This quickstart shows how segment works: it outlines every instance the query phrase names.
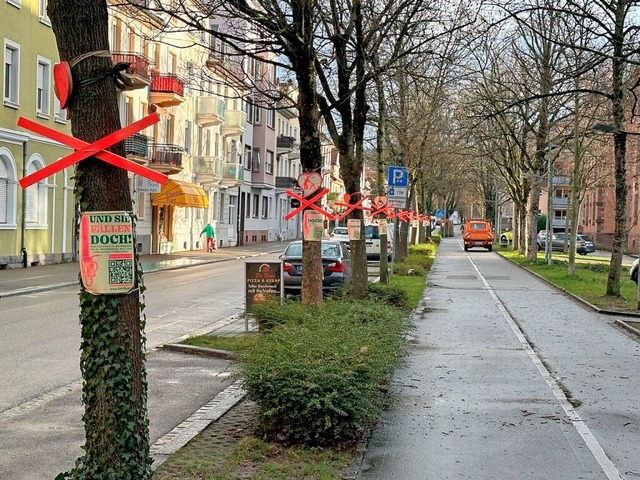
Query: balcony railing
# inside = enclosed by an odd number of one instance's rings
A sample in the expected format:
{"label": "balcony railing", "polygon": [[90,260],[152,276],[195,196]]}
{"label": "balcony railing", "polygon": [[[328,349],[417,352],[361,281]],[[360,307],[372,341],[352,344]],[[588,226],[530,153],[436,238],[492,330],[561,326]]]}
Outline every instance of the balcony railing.
{"label": "balcony railing", "polygon": [[133,155],[146,158],[148,155],[148,147],[150,143],[150,138],[140,133],[136,133],[131,136],[124,139],[125,151],[127,155]]}
{"label": "balcony railing", "polygon": [[234,164],[224,163],[223,166],[223,183],[228,184],[236,184],[242,182],[244,178],[244,167],[239,164]]}
{"label": "balcony railing", "polygon": [[149,68],[152,61],[142,54],[135,52],[112,52],[112,61],[115,63],[129,63],[130,65],[124,73],[128,78],[134,82],[134,87],[143,87],[149,85],[151,81],[151,77],[149,73]]}
{"label": "balcony railing", "polygon": [[275,187],[281,189],[290,189],[297,188],[298,186],[296,179],[289,177],[284,177],[276,176],[275,179]]}
{"label": "balcony railing", "polygon": [[196,120],[199,125],[204,126],[218,125],[223,123],[225,119],[226,105],[225,100],[214,96],[198,96],[196,102]]}
{"label": "balcony railing", "polygon": [[222,159],[213,157],[207,157],[204,156],[200,157],[196,157],[195,172],[198,175],[210,175],[215,176],[222,177],[223,173],[223,164]]}
{"label": "balcony railing", "polygon": [[225,114],[225,121],[221,128],[224,135],[238,136],[246,132],[246,128],[247,118],[246,112],[239,110],[227,110]]}
{"label": "balcony railing", "polygon": [[150,103],[155,104],[161,107],[165,108],[181,104],[184,100],[184,83],[176,75],[170,74],[165,74],[153,73],[152,76],[149,95],[149,99]]}
{"label": "balcony railing", "polygon": [[296,145],[295,139],[294,137],[282,136],[278,136],[277,139],[277,148],[282,149],[292,150]]}
{"label": "balcony railing", "polygon": [[167,93],[172,93],[180,96],[184,96],[184,83],[175,74],[152,74],[151,89],[152,92]]}
{"label": "balcony railing", "polygon": [[184,149],[178,145],[153,143],[149,145],[149,158],[151,164],[156,164],[174,166],[181,168],[182,166],[182,156]]}

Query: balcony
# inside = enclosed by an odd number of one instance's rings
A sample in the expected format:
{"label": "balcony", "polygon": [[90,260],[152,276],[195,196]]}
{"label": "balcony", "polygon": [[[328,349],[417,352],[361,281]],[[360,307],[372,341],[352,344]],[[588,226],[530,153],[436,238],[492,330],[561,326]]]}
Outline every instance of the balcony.
{"label": "balcony", "polygon": [[148,148],[149,167],[164,174],[169,175],[179,173],[182,169],[182,156],[184,149],[177,145],[151,143]]}
{"label": "balcony", "polygon": [[140,133],[136,133],[131,136],[124,139],[124,145],[127,158],[137,163],[146,165],[149,161],[148,151],[148,147],[151,142],[150,138]]}
{"label": "balcony", "polygon": [[175,106],[181,104],[184,100],[184,83],[176,75],[170,74],[153,74],[151,78],[149,99],[150,103],[163,107]]}
{"label": "balcony", "polygon": [[240,56],[214,51],[209,53],[209,56],[206,65],[209,70],[215,74],[221,76],[234,87],[243,89],[248,87],[245,83],[246,75],[242,66],[242,62],[238,60]]}
{"label": "balcony", "polygon": [[196,123],[200,126],[205,127],[219,125],[223,124],[225,120],[226,103],[223,99],[213,96],[199,96],[196,100]]}
{"label": "balcony", "polygon": [[296,147],[296,142],[294,137],[278,136],[277,139],[277,154],[288,154],[292,152]]}
{"label": "balcony", "polygon": [[245,112],[240,110],[227,110],[225,116],[225,120],[221,127],[221,133],[225,136],[229,136],[238,137],[246,132],[247,117]]}
{"label": "balcony", "polygon": [[222,159],[209,156],[197,156],[195,159],[195,168],[194,168],[196,176],[195,182],[198,183],[210,185],[215,184],[219,184],[223,177],[223,161]]}
{"label": "balcony", "polygon": [[285,177],[275,176],[275,185],[276,189],[284,189],[282,190],[298,188],[297,179],[289,177]]}
{"label": "balcony", "polygon": [[150,60],[142,54],[134,52],[112,52],[112,61],[115,63],[129,63],[130,65],[126,70],[122,72],[123,76],[133,84],[124,88],[124,90],[131,90],[145,88],[151,84],[151,77],[149,73]]}
{"label": "balcony", "polygon": [[225,163],[223,166],[223,171],[222,180],[221,184],[225,186],[231,187],[239,185],[243,181],[244,177],[244,168],[241,164]]}

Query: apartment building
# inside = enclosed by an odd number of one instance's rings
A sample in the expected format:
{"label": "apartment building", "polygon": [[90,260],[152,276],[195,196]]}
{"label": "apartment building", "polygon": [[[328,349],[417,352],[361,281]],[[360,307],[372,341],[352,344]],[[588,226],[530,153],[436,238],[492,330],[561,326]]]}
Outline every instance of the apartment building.
{"label": "apartment building", "polygon": [[[121,125],[127,125],[157,111],[161,121],[124,140],[127,158],[169,176],[170,181],[162,187],[134,174],[129,173],[136,225],[137,250],[142,253],[163,253],[203,249],[202,228],[209,222],[215,227],[218,247],[296,238],[300,237],[300,216],[284,221],[291,207],[286,192],[301,172],[297,115],[290,102],[284,109],[273,93],[284,87],[295,97],[295,88],[289,81],[281,86],[276,69],[267,58],[250,58],[207,34],[187,32],[157,14],[128,5],[109,5],[109,38],[113,63],[130,63],[124,74],[131,84],[117,94]],[[0,115],[0,267],[32,264],[62,261],[73,257],[75,249],[72,169],[67,169],[22,192],[17,180],[71,152],[66,147],[16,127],[18,116],[26,116],[70,135],[70,124],[53,93],[52,67],[58,60],[53,33],[45,13],[46,0],[6,0],[0,6],[0,22],[4,45],[3,100]],[[240,28],[213,18],[210,26],[217,29]],[[233,31],[237,35],[253,35],[248,27],[244,32]],[[340,178],[335,164],[331,178]]]}
{"label": "apartment building", "polygon": [[58,262],[71,258],[74,252],[73,227],[74,222],[73,169],[67,168],[23,190],[17,181],[72,152],[56,142],[17,127],[18,117],[24,117],[66,134],[70,134],[70,125],[54,94],[52,75],[53,65],[59,60],[54,36],[46,12],[46,0],[6,0],[0,3],[0,36],[3,45],[1,86],[2,90],[2,104],[0,108],[0,269]]}

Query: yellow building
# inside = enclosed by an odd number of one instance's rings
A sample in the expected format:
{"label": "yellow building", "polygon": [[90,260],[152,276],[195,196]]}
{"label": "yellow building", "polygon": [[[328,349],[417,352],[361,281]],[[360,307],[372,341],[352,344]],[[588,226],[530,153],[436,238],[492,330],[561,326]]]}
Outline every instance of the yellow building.
{"label": "yellow building", "polygon": [[74,248],[73,233],[74,211],[72,169],[66,169],[39,182],[23,191],[18,182],[21,178],[46,166],[69,153],[69,149],[53,141],[17,127],[18,118],[22,116],[70,135],[70,128],[65,112],[60,110],[53,88],[53,65],[59,60],[54,36],[46,12],[46,0],[7,0],[0,3],[0,36],[3,45],[1,86],[2,90],[2,104],[0,108],[0,269],[56,262],[73,257]]}

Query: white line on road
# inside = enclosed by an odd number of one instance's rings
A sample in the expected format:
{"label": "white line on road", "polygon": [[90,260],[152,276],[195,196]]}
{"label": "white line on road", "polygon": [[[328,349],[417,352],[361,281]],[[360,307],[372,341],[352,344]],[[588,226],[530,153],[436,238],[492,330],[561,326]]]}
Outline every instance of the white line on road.
{"label": "white line on road", "polygon": [[522,347],[536,367],[538,371],[549,387],[570,421],[589,449],[597,462],[609,480],[614,480],[623,478],[617,468],[609,458],[584,421],[569,402],[566,396],[529,343],[522,332],[506,309],[504,305],[497,296],[494,291],[480,271],[475,261],[466,253],[467,258],[468,258],[485,288],[493,299],[501,313],[516,336]]}

